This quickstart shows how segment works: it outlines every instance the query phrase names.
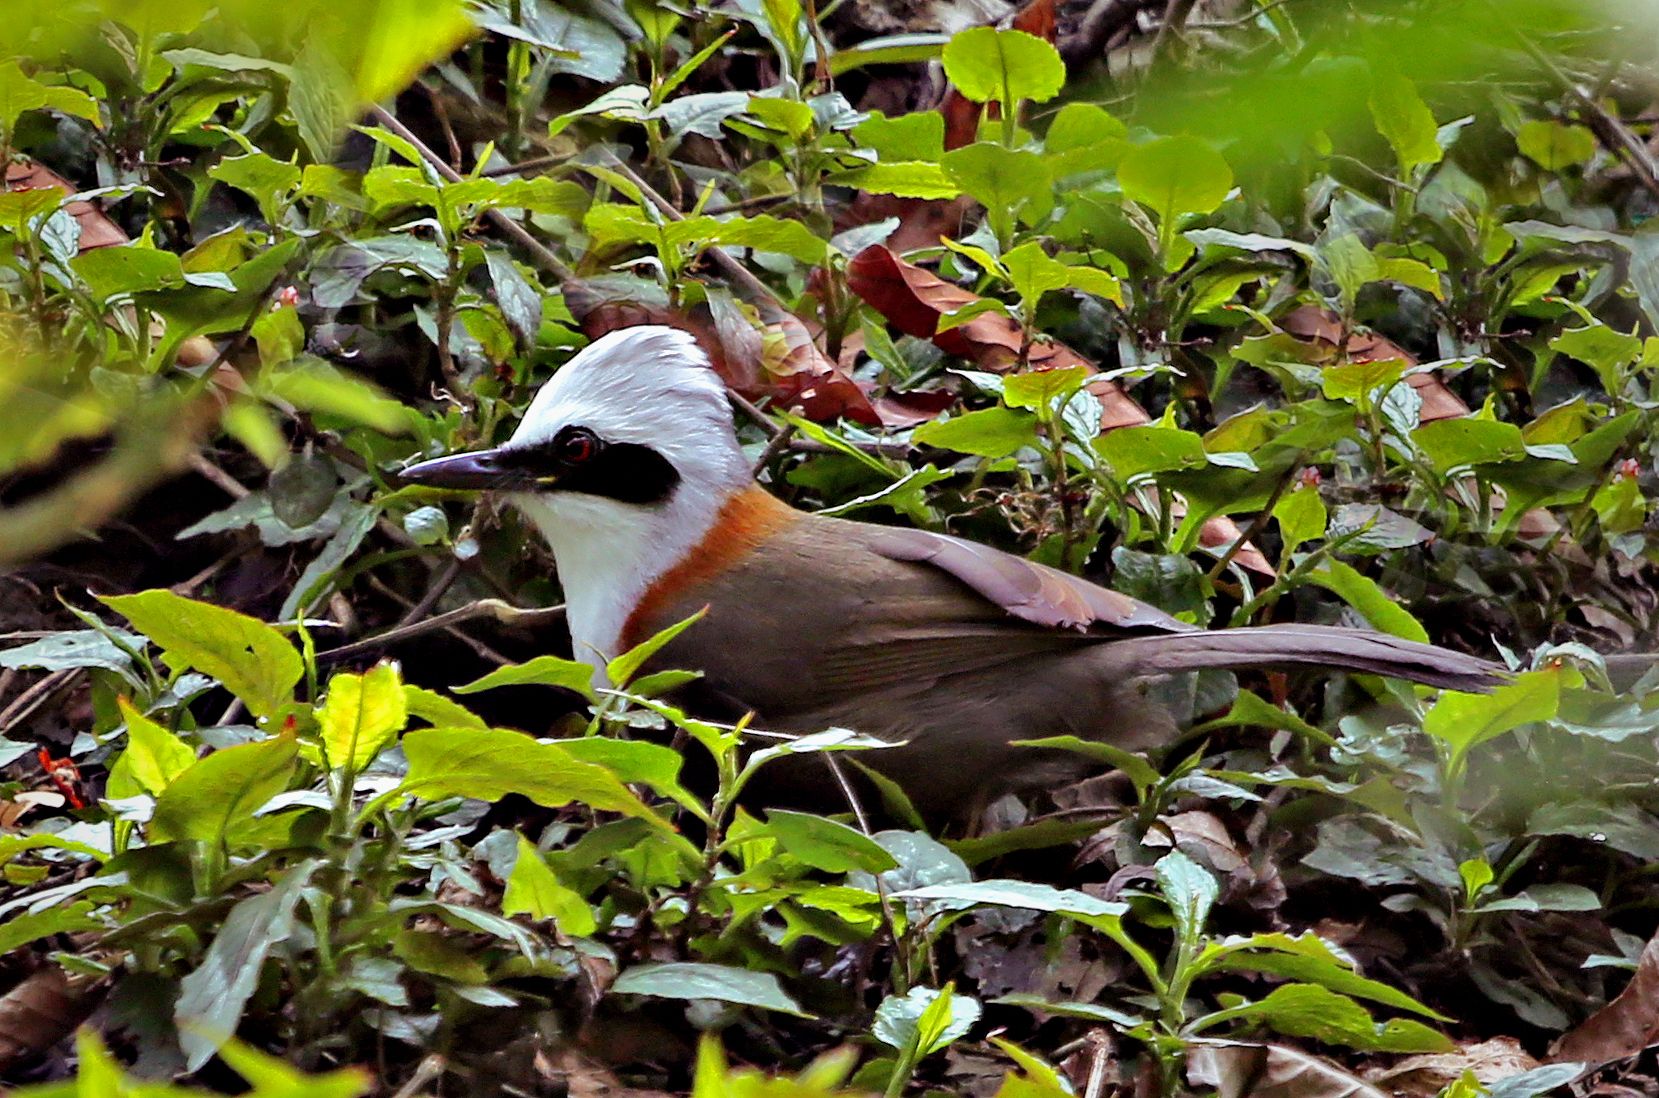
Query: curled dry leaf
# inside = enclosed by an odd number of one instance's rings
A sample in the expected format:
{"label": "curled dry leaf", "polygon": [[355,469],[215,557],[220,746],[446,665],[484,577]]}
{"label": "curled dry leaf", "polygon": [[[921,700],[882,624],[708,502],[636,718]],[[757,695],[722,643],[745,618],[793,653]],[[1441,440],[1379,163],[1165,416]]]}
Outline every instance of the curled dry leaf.
{"label": "curled dry leaf", "polygon": [[864,390],[821,351],[804,322],[772,301],[752,306],[711,290],[708,303],[688,310],[609,297],[590,284],[572,281],[564,284],[565,302],[589,339],[613,330],[643,324],[664,324],[684,330],[696,339],[721,377],[741,396],[794,409],[812,420],[831,420],[841,416],[874,427],[882,423]]}
{"label": "curled dry leaf", "polygon": [[108,987],[97,978],[87,975],[70,976],[56,965],[48,964],[36,970],[0,998],[0,1071],[52,1048],[70,1034],[92,1013]]}
{"label": "curled dry leaf", "polygon": [[1482,1042],[1460,1045],[1455,1051],[1412,1056],[1381,1070],[1367,1072],[1368,1081],[1385,1088],[1398,1098],[1432,1098],[1469,1071],[1485,1086],[1540,1066],[1513,1037],[1499,1036]]}
{"label": "curled dry leaf", "polygon": [[[1279,323],[1284,331],[1298,338],[1326,345],[1334,352],[1342,340],[1340,319],[1331,311],[1315,305],[1304,305],[1288,313]],[[1417,392],[1422,401],[1418,422],[1425,423],[1467,415],[1471,409],[1449,389],[1437,374],[1420,373],[1407,376],[1406,380]],[[1346,342],[1346,356],[1352,362],[1373,362],[1399,359],[1416,366],[1420,361],[1409,352],[1385,337],[1374,333],[1349,333]]]}
{"label": "curled dry leaf", "polygon": [[1553,1060],[1599,1064],[1630,1058],[1659,1043],[1659,936],[1655,936],[1642,951],[1635,974],[1623,991],[1610,1002],[1557,1041],[1551,1050]]}
{"label": "curled dry leaf", "polygon": [[1198,1039],[1188,1049],[1186,1059],[1187,1082],[1192,1086],[1213,1089],[1220,1098],[1388,1098],[1385,1092],[1328,1061],[1295,1048],[1220,1040]]}

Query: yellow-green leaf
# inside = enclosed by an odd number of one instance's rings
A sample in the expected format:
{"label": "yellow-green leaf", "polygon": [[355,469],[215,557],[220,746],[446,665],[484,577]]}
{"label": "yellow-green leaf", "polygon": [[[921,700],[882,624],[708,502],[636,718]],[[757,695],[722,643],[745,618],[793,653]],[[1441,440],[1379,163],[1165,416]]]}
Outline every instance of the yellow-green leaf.
{"label": "yellow-green leaf", "polygon": [[165,661],[175,673],[191,668],[217,679],[257,717],[265,717],[292,700],[293,690],[305,670],[299,653],[280,632],[254,618],[229,609],[188,599],[165,590],[153,590],[131,595],[105,597],[101,600],[128,619],[134,627],[162,650]]}
{"label": "yellow-green leaf", "polygon": [[592,910],[581,895],[561,884],[536,847],[520,834],[517,838],[517,858],[506,882],[502,903],[502,913],[506,915],[525,914],[534,919],[553,918],[563,933],[575,936],[590,936],[597,927]]}
{"label": "yellow-green leaf", "polygon": [[364,674],[339,673],[330,680],[326,697],[316,713],[327,758],[332,767],[359,771],[392,742],[407,723],[408,714],[405,696],[397,664],[383,661]]}
{"label": "yellow-green leaf", "polygon": [[186,840],[220,843],[236,825],[251,820],[256,810],[285,789],[297,763],[298,747],[296,736],[286,734],[263,741],[221,749],[198,761],[172,781],[158,798],[148,837],[152,843]]}
{"label": "yellow-green leaf", "polygon": [[195,752],[175,735],[138,711],[124,697],[117,700],[127,727],[127,747],[111,768],[107,788],[107,796],[117,799],[144,793],[159,796],[172,782],[196,762]]}

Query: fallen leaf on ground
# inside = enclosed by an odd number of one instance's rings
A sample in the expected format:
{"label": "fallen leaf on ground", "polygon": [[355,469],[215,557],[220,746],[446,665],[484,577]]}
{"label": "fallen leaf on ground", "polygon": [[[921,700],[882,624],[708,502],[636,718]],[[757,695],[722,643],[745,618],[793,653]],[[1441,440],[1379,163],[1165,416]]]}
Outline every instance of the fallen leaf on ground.
{"label": "fallen leaf on ground", "polygon": [[1595,1064],[1630,1058],[1659,1043],[1659,935],[1649,941],[1641,954],[1635,974],[1620,994],[1557,1041],[1550,1050],[1554,1061],[1579,1061]]}

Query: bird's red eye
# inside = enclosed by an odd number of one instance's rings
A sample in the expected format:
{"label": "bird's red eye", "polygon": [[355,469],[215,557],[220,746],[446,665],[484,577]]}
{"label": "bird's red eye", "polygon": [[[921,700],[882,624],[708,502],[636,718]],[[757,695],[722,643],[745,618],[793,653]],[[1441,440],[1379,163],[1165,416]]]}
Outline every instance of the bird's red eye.
{"label": "bird's red eye", "polygon": [[564,462],[570,464],[581,464],[593,458],[599,449],[598,439],[591,433],[585,430],[574,430],[563,435],[558,442],[558,457]]}

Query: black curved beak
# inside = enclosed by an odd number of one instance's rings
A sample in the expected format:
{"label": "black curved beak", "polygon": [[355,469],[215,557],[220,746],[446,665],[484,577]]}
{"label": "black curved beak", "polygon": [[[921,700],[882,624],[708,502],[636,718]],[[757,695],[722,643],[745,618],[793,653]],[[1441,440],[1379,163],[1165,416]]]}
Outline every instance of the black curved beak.
{"label": "black curved beak", "polygon": [[417,463],[402,470],[398,475],[404,482],[439,488],[473,490],[513,487],[524,480],[522,472],[501,461],[500,452],[494,449],[448,455]]}

